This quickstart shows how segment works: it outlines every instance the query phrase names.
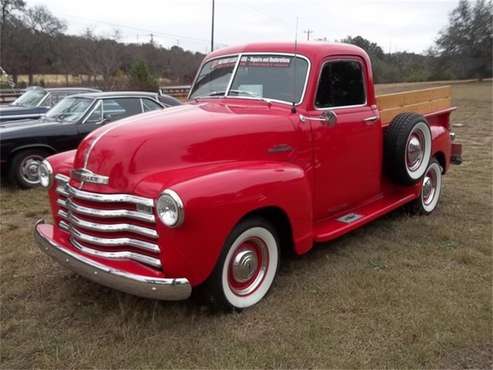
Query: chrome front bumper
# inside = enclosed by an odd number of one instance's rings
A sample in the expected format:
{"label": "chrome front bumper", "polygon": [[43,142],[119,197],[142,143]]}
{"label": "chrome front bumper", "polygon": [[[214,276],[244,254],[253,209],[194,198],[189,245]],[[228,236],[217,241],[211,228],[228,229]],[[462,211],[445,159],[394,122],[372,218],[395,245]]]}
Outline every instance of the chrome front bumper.
{"label": "chrome front bumper", "polygon": [[88,279],[105,286],[134,295],[147,298],[163,300],[180,300],[187,299],[191,293],[191,286],[188,280],[184,278],[157,278],[146,276],[133,274],[104,265],[80,254],[61,245],[53,240],[41,230],[45,221],[41,220],[36,223],[34,231],[34,238],[41,250],[62,265],[82,276]]}

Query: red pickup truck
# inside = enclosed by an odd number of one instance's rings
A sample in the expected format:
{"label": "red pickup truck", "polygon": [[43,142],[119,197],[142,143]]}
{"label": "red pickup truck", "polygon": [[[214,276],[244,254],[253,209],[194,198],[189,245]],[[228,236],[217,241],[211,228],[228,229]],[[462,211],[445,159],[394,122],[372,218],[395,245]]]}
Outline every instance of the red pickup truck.
{"label": "red pickup truck", "polygon": [[43,251],[71,270],[101,284],[142,297],[167,300],[187,299],[195,287],[213,303],[227,308],[240,309],[259,303],[270,288],[277,274],[281,252],[307,253],[315,243],[334,239],[404,205],[421,214],[429,214],[436,208],[442,188],[442,175],[448,171],[450,163],[461,163],[461,145],[453,143],[449,117],[452,111],[449,86],[376,97],[370,60],[362,49],[346,44],[257,43],[215,51],[205,58],[192,86],[188,104],[163,111],[146,113],[110,124],[91,133],[76,150],[50,156],[39,168],[41,183],[48,188],[54,225],[39,221],[35,227],[35,238]]}

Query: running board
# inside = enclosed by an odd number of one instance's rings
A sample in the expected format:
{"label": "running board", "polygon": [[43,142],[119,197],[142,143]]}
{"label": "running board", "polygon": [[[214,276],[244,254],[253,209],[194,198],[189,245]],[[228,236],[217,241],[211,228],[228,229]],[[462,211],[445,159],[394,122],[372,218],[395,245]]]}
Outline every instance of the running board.
{"label": "running board", "polygon": [[407,194],[389,195],[383,197],[371,203],[361,207],[353,209],[344,215],[340,215],[336,218],[333,218],[322,221],[315,226],[314,235],[315,242],[325,242],[341,236],[391,211],[400,207],[416,198],[416,194],[407,192]]}

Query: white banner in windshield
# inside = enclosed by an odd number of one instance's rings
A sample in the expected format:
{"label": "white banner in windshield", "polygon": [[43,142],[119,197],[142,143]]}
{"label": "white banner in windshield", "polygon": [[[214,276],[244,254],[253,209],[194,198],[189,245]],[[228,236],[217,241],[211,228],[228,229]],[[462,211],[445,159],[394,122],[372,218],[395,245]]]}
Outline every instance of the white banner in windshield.
{"label": "white banner in windshield", "polygon": [[248,56],[242,56],[240,63],[242,66],[255,67],[289,67],[292,58],[284,56],[275,56],[252,55]]}

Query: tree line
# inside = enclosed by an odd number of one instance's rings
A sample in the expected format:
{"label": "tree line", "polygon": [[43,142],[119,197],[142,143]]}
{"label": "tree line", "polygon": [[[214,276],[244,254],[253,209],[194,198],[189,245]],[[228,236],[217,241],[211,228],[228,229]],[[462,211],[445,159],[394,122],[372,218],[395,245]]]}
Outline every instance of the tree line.
{"label": "tree line", "polygon": [[434,45],[423,54],[405,52],[385,53],[380,46],[360,36],[344,38],[341,42],[354,44],[364,49],[371,57],[376,82],[382,83],[397,82],[412,82],[461,79],[480,79],[492,77],[493,47],[493,1],[478,0],[474,3],[467,0],[461,0],[458,5],[449,16],[449,25],[439,33]]}
{"label": "tree line", "polygon": [[[44,6],[27,7],[24,0],[0,0],[1,7],[0,32],[0,66],[16,79],[19,74],[27,74],[31,85],[35,74],[60,74],[68,76],[73,75],[87,76],[84,83],[106,89],[116,89],[133,88],[154,90],[158,84],[158,78],[164,78],[171,84],[190,84],[204,54],[188,51],[176,46],[167,49],[151,42],[143,44],[121,43],[119,31],[110,36],[98,36],[89,30],[78,36],[65,34],[66,24],[56,17]],[[340,41],[354,44],[366,50],[372,59],[375,78],[378,83],[423,81],[491,77],[492,72],[493,18],[493,4],[491,0],[461,1],[449,16],[449,25],[439,34],[433,46],[423,54],[405,52],[385,53],[379,45],[360,36],[350,36]]]}

